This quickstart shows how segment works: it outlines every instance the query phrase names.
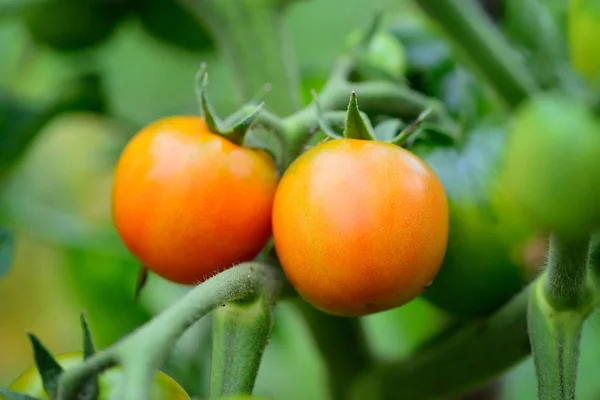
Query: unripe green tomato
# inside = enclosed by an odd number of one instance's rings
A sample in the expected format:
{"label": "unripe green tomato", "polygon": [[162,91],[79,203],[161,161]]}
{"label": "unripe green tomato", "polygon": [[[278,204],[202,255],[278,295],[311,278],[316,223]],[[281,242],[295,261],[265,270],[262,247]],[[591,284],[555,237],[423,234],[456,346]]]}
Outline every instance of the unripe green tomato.
{"label": "unripe green tomato", "polygon": [[575,69],[584,77],[591,82],[597,79],[600,73],[600,42],[597,40],[600,35],[600,0],[571,0],[569,5],[568,16],[568,37],[571,62]]}
{"label": "unripe green tomato", "polygon": [[[151,384],[149,400],[189,400],[190,398],[183,388],[174,380],[163,372],[157,371]],[[22,374],[9,388],[10,390],[21,393],[41,399],[50,399],[44,389],[37,367],[33,366]],[[97,400],[103,400],[114,399],[117,390],[123,378],[123,371],[119,368],[113,368],[102,373],[99,377],[100,392]],[[82,351],[65,353],[55,357],[58,362],[65,370],[73,367],[81,363],[83,359]],[[4,399],[1,395],[0,399]]]}
{"label": "unripe green tomato", "polygon": [[[385,31],[378,31],[371,40],[366,50],[359,50],[357,54],[359,66],[359,72],[365,78],[369,77],[372,71],[377,70],[387,75],[396,80],[402,79],[406,71],[406,56],[404,48],[400,42],[391,34]],[[363,39],[365,32],[360,30],[356,30],[349,35],[347,41],[349,47],[353,47],[359,44]],[[362,64],[363,69],[361,72],[361,65]]]}
{"label": "unripe green tomato", "polygon": [[137,0],[139,4],[137,8],[137,15],[145,31],[154,38],[167,44],[173,45],[189,51],[199,51],[213,49],[213,44],[212,39],[209,34],[195,17],[193,16],[175,0]]}
{"label": "unripe green tomato", "polygon": [[48,0],[31,7],[24,15],[24,23],[33,40],[40,44],[59,51],[72,51],[83,50],[103,43],[110,37],[126,12],[124,8],[118,7],[117,3],[106,0]]}
{"label": "unripe green tomato", "polygon": [[522,252],[533,232],[507,194],[506,189],[499,183],[500,163],[506,139],[506,128],[499,123],[486,122],[469,132],[466,141],[459,146],[441,146],[422,142],[414,144],[412,151],[430,165],[441,179],[449,200],[449,233],[448,246],[441,269],[431,285],[423,294],[424,298],[435,306],[456,315],[468,317],[487,315],[506,302],[526,284],[528,275],[523,267]]}
{"label": "unripe green tomato", "polygon": [[551,231],[564,236],[573,237],[586,235],[594,229],[600,227],[600,122],[586,105],[574,98],[556,93],[546,93],[535,96],[517,110],[511,124],[504,165],[504,178],[511,195],[540,229]]}

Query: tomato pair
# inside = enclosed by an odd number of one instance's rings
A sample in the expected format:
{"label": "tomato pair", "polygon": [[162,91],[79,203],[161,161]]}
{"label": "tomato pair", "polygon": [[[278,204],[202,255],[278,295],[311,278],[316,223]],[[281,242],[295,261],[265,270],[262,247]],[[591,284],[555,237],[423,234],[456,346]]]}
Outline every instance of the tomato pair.
{"label": "tomato pair", "polygon": [[340,139],[319,145],[300,156],[288,169],[279,183],[275,166],[263,152],[239,146],[219,135],[211,133],[201,117],[172,117],[155,122],[141,131],[126,147],[116,168],[113,197],[113,214],[117,229],[126,246],[149,269],[170,280],[185,284],[200,283],[217,272],[257,256],[272,234],[280,261],[289,279],[303,297],[318,308],[337,315],[362,315],[399,306],[421,293],[436,275],[444,256],[448,232],[448,210],[444,189],[433,171],[421,160],[401,147],[381,142],[352,139]]}

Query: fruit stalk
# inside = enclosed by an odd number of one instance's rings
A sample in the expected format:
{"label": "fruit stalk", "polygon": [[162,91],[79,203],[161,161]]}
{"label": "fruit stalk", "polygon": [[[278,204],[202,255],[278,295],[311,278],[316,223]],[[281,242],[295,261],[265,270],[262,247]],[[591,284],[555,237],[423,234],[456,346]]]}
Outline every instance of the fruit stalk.
{"label": "fruit stalk", "polygon": [[273,323],[273,299],[269,298],[268,293],[263,293],[246,302],[231,302],[217,308],[213,313],[213,337],[211,375],[210,392],[213,397],[238,394],[251,394],[253,389],[263,353],[269,339]]}
{"label": "fruit stalk", "polygon": [[548,263],[546,270],[531,292],[528,313],[528,327],[537,378],[538,394],[539,399],[575,399],[580,340],[583,324],[594,308],[596,297],[588,276],[588,240],[565,240],[554,235],[550,240]]}

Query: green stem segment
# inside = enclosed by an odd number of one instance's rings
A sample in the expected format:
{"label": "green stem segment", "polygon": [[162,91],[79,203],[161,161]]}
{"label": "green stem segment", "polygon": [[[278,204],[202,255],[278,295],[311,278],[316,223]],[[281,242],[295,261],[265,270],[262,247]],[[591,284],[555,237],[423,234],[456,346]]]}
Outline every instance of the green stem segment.
{"label": "green stem segment", "polygon": [[211,378],[210,396],[220,396],[238,394],[251,394],[253,389],[263,353],[269,339],[273,322],[273,300],[265,292],[250,301],[241,303],[231,302],[216,309],[213,314],[213,336]]}
{"label": "green stem segment", "polygon": [[334,317],[315,310],[312,306],[298,298],[296,305],[303,316],[315,339],[316,343],[328,366],[328,378],[331,394],[333,400],[342,400],[348,398],[348,392],[354,380],[370,366],[371,360],[364,332],[360,322],[357,318]]}
{"label": "green stem segment", "polygon": [[187,6],[210,31],[214,37],[221,54],[223,54],[234,75],[236,86],[245,101],[261,90],[267,82],[272,85],[272,91],[266,100],[267,107],[279,115],[289,114],[301,106],[300,85],[300,77],[289,40],[282,21],[284,2],[280,0],[236,0],[232,1],[212,0],[179,0]]}
{"label": "green stem segment", "polygon": [[92,356],[83,363],[64,372],[61,377],[57,400],[74,400],[88,379],[108,368],[119,364],[123,365],[126,375],[134,379],[125,379],[120,398],[131,398],[128,394],[136,393],[135,398],[148,398],[143,396],[149,388],[154,371],[164,363],[174,345],[185,331],[193,324],[217,307],[232,301],[244,300],[262,291],[268,294],[268,298],[274,299],[278,297],[285,285],[286,279],[280,269],[261,263],[252,262],[241,264],[224,271],[197,286],[171,306],[153,319],[112,346]]}
{"label": "green stem segment", "polygon": [[577,310],[581,304],[588,305],[590,298],[590,288],[587,281],[588,271],[589,239],[587,238],[572,240],[565,240],[553,235],[550,239],[550,245],[548,253],[547,279],[544,280],[544,295],[547,302],[556,310]]}
{"label": "green stem segment", "polygon": [[528,298],[532,286],[528,286],[504,307],[484,321],[476,321],[456,330],[417,352],[415,355],[403,361],[378,366],[363,376],[357,382],[352,399],[383,398],[391,400],[398,399],[430,399],[455,398],[489,382],[525,358],[530,353],[526,317]]}
{"label": "green stem segment", "polygon": [[463,55],[490,84],[508,106],[515,107],[537,90],[535,81],[519,56],[510,46],[502,35],[486,16],[483,11],[475,1],[456,0],[415,0],[425,13],[437,22],[455,42]]}
{"label": "green stem segment", "polygon": [[594,308],[595,300],[591,277],[588,273],[588,263],[589,243],[587,239],[567,241],[552,235],[550,242],[548,265],[546,271],[538,281],[531,294],[528,315],[528,326],[538,384],[538,397],[543,400],[565,400],[575,398],[576,382],[578,365],[580,340],[583,324]]}

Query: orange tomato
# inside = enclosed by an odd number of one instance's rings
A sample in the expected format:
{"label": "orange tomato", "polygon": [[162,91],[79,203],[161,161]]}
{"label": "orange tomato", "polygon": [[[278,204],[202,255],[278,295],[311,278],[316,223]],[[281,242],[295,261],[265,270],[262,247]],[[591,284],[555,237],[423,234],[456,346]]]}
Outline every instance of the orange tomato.
{"label": "orange tomato", "polygon": [[245,148],[209,131],[207,126],[200,117],[175,116],[159,120],[142,129],[126,146],[116,167],[113,189],[113,217],[117,230],[125,245],[147,268],[171,281],[184,284],[200,283],[216,273],[241,262],[250,260],[257,256],[270,237],[272,204],[277,182],[277,172],[273,162],[264,152]]}
{"label": "orange tomato", "polygon": [[435,277],[444,257],[448,236],[448,202],[441,182],[432,170],[419,158],[401,147],[386,143],[353,139],[340,139],[321,144],[301,155],[288,169],[281,180],[275,196],[273,211],[273,235],[276,249],[283,268],[290,282],[305,300],[325,312],[341,316],[360,316],[397,307],[418,296]]}

